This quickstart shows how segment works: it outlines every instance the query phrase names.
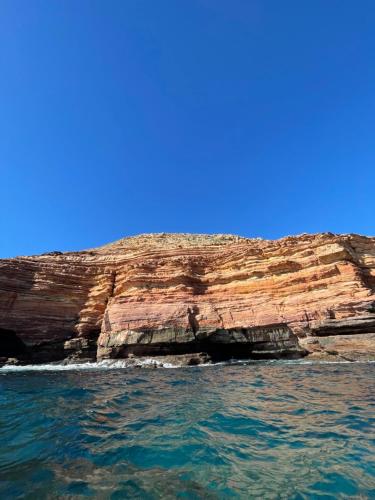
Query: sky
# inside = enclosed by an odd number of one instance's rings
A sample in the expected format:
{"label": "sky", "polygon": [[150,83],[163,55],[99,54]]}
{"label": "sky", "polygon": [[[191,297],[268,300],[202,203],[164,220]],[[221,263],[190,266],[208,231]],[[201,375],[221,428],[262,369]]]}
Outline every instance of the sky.
{"label": "sky", "polygon": [[130,235],[156,232],[230,233],[253,237],[274,238],[307,232],[359,233],[375,235],[375,3],[371,0],[107,0],[1,0],[0,13],[0,257],[92,248]]}

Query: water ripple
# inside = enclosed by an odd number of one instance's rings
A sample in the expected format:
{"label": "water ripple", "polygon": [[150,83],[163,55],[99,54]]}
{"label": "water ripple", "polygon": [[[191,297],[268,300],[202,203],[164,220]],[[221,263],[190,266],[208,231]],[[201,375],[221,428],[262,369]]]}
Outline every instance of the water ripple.
{"label": "water ripple", "polygon": [[166,370],[81,368],[57,371],[17,370],[2,372],[0,379],[0,425],[2,437],[0,452],[0,498],[80,498],[91,497],[103,499],[138,498],[144,499],[169,498],[207,499],[230,498],[375,498],[375,423],[374,364],[363,364],[239,363],[241,364]]}

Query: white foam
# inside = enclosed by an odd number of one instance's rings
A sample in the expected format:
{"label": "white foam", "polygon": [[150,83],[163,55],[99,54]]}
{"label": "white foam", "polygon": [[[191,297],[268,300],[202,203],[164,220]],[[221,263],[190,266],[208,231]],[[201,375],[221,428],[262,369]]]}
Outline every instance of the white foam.
{"label": "white foam", "polygon": [[144,368],[179,368],[182,366],[159,361],[152,358],[136,358],[138,359],[124,360],[105,360],[98,362],[73,363],[65,364],[54,363],[21,365],[6,365],[0,368],[0,372],[12,372],[35,371],[61,371],[84,370],[111,370],[115,369]]}
{"label": "white foam", "polygon": [[163,362],[158,359],[145,357],[143,358],[137,358],[118,360],[105,360],[98,362],[91,362],[66,364],[52,363],[28,365],[7,365],[0,368],[0,373],[15,372],[38,371],[47,371],[51,372],[62,371],[72,371],[77,370],[81,371],[94,370],[111,370],[141,368],[164,368],[168,369],[185,368],[210,367],[225,365],[248,365],[261,364],[265,365],[269,364],[292,365],[321,365],[344,364],[370,364],[375,363],[375,361],[355,361],[353,362],[344,360],[340,361],[310,360],[259,360],[239,359],[213,363],[205,363],[198,365],[183,366],[178,364]]}

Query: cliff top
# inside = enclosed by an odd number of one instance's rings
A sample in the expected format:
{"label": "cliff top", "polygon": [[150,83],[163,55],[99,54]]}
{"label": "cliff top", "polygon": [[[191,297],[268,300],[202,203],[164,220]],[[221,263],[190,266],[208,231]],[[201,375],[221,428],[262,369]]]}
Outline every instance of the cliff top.
{"label": "cliff top", "polygon": [[102,252],[115,251],[123,249],[138,250],[145,247],[150,248],[171,248],[175,247],[180,248],[218,246],[237,244],[249,244],[262,245],[302,242],[308,242],[318,240],[333,239],[337,238],[350,239],[358,237],[371,239],[371,237],[363,236],[356,234],[337,234],[327,232],[311,234],[305,233],[293,236],[286,236],[280,239],[270,240],[259,237],[250,238],[231,234],[205,234],[183,233],[152,233],[126,237],[118,240],[90,250]]}
{"label": "cliff top", "polygon": [[[53,256],[66,255],[75,256],[89,254],[93,256],[107,254],[111,255],[126,252],[137,253],[150,250],[151,251],[181,249],[206,248],[210,247],[214,248],[235,245],[249,245],[260,249],[299,245],[319,245],[326,242],[351,241],[359,238],[363,243],[368,242],[373,243],[374,237],[360,235],[355,233],[343,234],[338,234],[326,232],[313,234],[305,233],[292,236],[288,236],[278,239],[266,239],[259,237],[250,238],[231,234],[205,234],[183,233],[151,233],[125,237],[113,242],[98,247],[90,248],[80,251],[68,251],[64,252],[56,251],[42,253],[41,256]],[[38,255],[28,256],[32,259]]]}

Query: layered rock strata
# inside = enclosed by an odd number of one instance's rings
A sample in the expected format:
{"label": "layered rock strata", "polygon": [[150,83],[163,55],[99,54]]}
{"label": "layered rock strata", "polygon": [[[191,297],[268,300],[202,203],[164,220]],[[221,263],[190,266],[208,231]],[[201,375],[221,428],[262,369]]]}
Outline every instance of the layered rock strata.
{"label": "layered rock strata", "polygon": [[274,241],[242,238],[229,235],[155,234],[126,238],[96,249],[79,252],[54,252],[37,256],[0,260],[0,359],[16,358],[24,362],[44,362],[65,359],[100,359],[136,356],[181,355],[194,354],[193,359],[296,357],[308,354],[316,358],[345,357],[349,359],[375,359],[375,238],[356,235],[337,235],[325,233],[284,238]]}

